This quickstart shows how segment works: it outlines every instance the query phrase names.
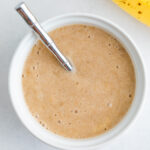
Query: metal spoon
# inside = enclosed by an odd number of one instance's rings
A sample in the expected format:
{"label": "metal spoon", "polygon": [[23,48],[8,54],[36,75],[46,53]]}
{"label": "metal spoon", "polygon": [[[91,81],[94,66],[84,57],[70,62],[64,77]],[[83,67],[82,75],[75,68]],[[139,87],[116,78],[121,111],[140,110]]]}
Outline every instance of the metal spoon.
{"label": "metal spoon", "polygon": [[16,10],[23,18],[28,25],[34,30],[37,35],[39,35],[39,36],[41,40],[45,45],[54,55],[65,69],[68,71],[72,71],[73,68],[70,62],[59,50],[53,41],[50,37],[41,26],[37,20],[33,15],[24,2],[21,3],[16,6]]}

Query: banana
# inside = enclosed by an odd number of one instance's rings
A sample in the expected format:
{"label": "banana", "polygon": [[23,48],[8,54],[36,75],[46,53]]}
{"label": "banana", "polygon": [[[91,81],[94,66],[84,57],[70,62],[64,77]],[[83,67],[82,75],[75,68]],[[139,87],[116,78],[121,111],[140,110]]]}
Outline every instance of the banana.
{"label": "banana", "polygon": [[117,4],[117,5],[128,13],[132,16],[134,17],[143,23],[149,26],[150,26],[150,0],[113,0],[113,2]]}

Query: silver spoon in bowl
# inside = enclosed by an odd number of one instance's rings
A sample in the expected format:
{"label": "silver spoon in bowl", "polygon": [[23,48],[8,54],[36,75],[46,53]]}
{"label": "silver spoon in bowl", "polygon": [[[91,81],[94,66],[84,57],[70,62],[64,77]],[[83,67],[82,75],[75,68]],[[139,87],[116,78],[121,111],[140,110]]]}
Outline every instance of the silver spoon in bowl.
{"label": "silver spoon in bowl", "polygon": [[53,54],[61,64],[67,71],[72,71],[73,69],[73,68],[70,62],[59,50],[53,41],[43,28],[41,26],[37,20],[28,8],[24,2],[22,2],[16,6],[16,10],[22,17],[25,21],[33,30],[40,38],[41,40],[44,44]]}

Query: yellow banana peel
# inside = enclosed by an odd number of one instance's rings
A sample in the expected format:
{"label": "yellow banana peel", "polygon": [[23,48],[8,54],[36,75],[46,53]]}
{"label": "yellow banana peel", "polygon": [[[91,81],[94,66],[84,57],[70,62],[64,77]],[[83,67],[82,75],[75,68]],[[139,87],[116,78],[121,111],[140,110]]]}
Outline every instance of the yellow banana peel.
{"label": "yellow banana peel", "polygon": [[121,8],[127,12],[132,16],[134,17],[143,23],[149,26],[150,26],[150,0],[113,0],[113,2],[114,2]]}

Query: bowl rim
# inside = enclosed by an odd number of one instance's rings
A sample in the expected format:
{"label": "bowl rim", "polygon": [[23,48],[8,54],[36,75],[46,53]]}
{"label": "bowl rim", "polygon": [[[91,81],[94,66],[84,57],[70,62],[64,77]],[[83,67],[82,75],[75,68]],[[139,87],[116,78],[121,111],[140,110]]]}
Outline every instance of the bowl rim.
{"label": "bowl rim", "polygon": [[[132,40],[128,34],[121,28],[117,25],[111,21],[108,20],[100,16],[94,15],[95,14],[83,13],[68,13],[70,14],[65,14],[54,17],[49,19],[43,23],[42,24],[43,28],[44,27],[50,22],[54,22],[53,21],[65,18],[72,17],[88,17],[94,19],[96,19],[109,25],[119,32],[119,33],[124,35],[132,45],[136,51],[137,54],[139,58],[138,59],[140,60],[143,78],[143,91],[141,96],[141,100],[140,104],[137,109],[135,115],[134,113],[134,118],[131,118],[133,119],[129,121],[125,128],[121,129],[122,130],[118,133],[114,135],[110,138],[107,139],[107,141],[104,141],[99,144],[90,146],[88,145],[90,147],[85,147],[86,150],[91,149],[98,147],[103,144],[107,142],[107,143],[111,141],[117,137],[125,131],[133,122],[137,117],[143,105],[144,101],[145,92],[146,86],[146,80],[144,64],[142,57],[142,56],[136,45]],[[32,134],[33,135],[45,143],[53,147],[64,149],[71,149],[75,150],[76,149],[80,149],[80,146],[69,147],[69,148],[66,146],[54,145],[51,143],[49,143],[41,138],[40,136],[34,135],[36,134],[32,132],[24,122],[20,115],[19,116],[18,111],[16,107],[12,92],[12,87],[11,83],[12,79],[13,69],[12,70],[14,63],[16,54],[19,50],[21,46],[28,37],[31,36],[32,32],[29,32],[21,41],[18,46],[16,50],[10,65],[8,80],[9,93],[10,95],[12,104],[15,111],[17,115],[21,121],[22,123]],[[82,150],[84,149],[84,147],[82,147]],[[125,117],[127,115],[126,113]]]}

